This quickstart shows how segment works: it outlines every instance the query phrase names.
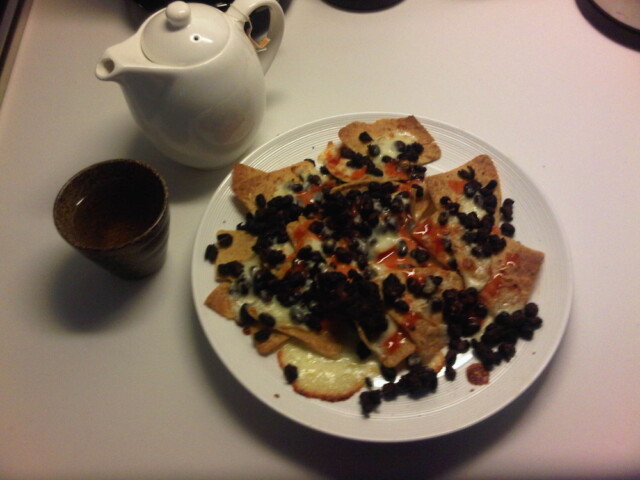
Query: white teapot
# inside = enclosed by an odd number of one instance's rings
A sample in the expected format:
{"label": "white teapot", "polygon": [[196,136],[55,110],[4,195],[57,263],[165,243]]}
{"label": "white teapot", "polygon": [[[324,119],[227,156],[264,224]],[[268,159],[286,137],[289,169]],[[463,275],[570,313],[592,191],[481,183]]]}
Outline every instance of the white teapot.
{"label": "white teapot", "polygon": [[[147,138],[164,153],[180,163],[193,167],[207,169],[223,167],[238,159],[250,147],[262,120],[266,102],[264,77],[278,50],[284,32],[284,14],[277,0],[235,0],[226,13],[208,5],[176,1],[149,17],[131,38],[107,49],[96,67],[96,75],[101,80],[117,82],[121,87],[133,117]],[[249,14],[261,7],[268,7],[270,21],[265,40],[266,46],[257,44],[245,27],[249,24]]]}

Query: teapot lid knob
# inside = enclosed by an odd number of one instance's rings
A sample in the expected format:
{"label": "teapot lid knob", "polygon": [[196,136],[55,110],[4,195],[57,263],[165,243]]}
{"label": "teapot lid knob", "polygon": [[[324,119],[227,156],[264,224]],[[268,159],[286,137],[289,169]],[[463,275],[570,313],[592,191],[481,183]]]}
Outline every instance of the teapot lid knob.
{"label": "teapot lid knob", "polygon": [[165,12],[168,21],[173,27],[178,28],[185,27],[190,23],[191,19],[191,10],[189,6],[186,2],[182,1],[175,1],[168,5]]}

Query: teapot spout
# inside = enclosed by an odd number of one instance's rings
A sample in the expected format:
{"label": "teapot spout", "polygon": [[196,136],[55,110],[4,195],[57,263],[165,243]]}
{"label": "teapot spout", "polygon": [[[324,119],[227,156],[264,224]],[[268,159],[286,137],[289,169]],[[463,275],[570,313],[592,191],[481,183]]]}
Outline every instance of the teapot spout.
{"label": "teapot spout", "polygon": [[97,78],[101,80],[106,81],[114,80],[115,77],[121,74],[122,68],[118,68],[120,67],[105,51],[105,54],[96,67],[96,71],[95,71]]}
{"label": "teapot spout", "polygon": [[95,72],[97,78],[104,81],[120,81],[124,75],[134,71],[140,73],[153,67],[151,63],[140,50],[133,38],[126,41],[108,48],[103,55],[96,67]]}

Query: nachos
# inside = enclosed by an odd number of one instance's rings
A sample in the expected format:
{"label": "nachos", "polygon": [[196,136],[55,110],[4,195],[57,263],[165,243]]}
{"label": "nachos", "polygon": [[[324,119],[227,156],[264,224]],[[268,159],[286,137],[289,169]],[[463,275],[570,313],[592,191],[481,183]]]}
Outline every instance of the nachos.
{"label": "nachos", "polygon": [[[204,257],[216,265],[217,286],[204,302],[222,316],[236,322],[262,355],[275,354],[287,381],[303,396],[338,402],[359,393],[363,412],[369,414],[381,401],[402,394],[421,395],[437,389],[437,373],[444,369],[447,380],[455,379],[455,357],[471,348],[486,372],[513,356],[518,338],[530,339],[541,323],[536,305],[528,302],[545,255],[514,240],[513,199],[502,199],[498,173],[490,157],[481,154],[458,169],[435,175],[426,175],[426,165],[440,157],[440,149],[425,127],[413,117],[380,120],[371,123],[353,122],[338,131],[339,142],[330,142],[316,160],[308,159],[269,173],[238,163],[232,171],[232,190],[247,214],[236,230],[219,231]],[[381,389],[371,388],[370,379],[380,374],[387,380]]]}

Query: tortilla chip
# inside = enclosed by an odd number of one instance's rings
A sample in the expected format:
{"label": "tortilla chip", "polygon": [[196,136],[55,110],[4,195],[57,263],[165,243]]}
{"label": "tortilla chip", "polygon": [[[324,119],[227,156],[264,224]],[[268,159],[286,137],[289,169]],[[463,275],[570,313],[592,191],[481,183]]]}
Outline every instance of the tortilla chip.
{"label": "tortilla chip", "polygon": [[[290,336],[272,329],[268,339],[261,342],[254,341],[254,346],[259,353],[263,355],[268,355],[276,351],[290,339]],[[263,328],[256,325],[250,325],[248,329],[249,334],[253,336],[257,332]]]}
{"label": "tortilla chip", "polygon": [[438,222],[439,210],[429,215],[423,217],[421,221],[416,224],[411,232],[412,238],[429,252],[432,258],[438,262],[444,267],[449,268],[450,262],[454,258],[452,249],[450,245],[452,235],[456,229],[452,229],[453,225],[440,225]]}
{"label": "tortilla chip", "polygon": [[256,198],[261,193],[267,202],[271,199],[278,193],[279,188],[291,182],[300,182],[303,176],[315,171],[315,167],[311,162],[303,161],[290,166],[270,172],[261,172],[258,174],[252,171],[240,170],[241,179],[232,181],[232,190],[236,196],[248,211],[253,212],[257,209]]}
{"label": "tortilla chip", "polygon": [[[402,181],[411,180],[413,165],[423,165],[439,158],[441,154],[440,149],[433,138],[420,122],[414,116],[409,117],[381,119],[372,123],[353,122],[339,130],[339,137],[341,142],[338,146],[331,141],[317,159],[323,164],[333,176],[345,182],[350,182],[362,180],[378,181],[398,180]],[[402,140],[407,146],[418,142],[422,147],[422,152],[412,161],[406,158],[402,159],[393,145],[395,140]],[[358,155],[371,164],[369,169],[365,166],[355,168],[351,160],[343,157],[341,147],[345,147]],[[370,145],[377,145],[381,149],[380,153],[373,156],[368,153]],[[361,140],[360,136],[364,133],[368,133],[371,140]],[[393,160],[386,163],[382,160],[384,156],[390,156]]]}
{"label": "tortilla chip", "polygon": [[342,344],[327,331],[316,332],[294,325],[279,325],[274,328],[280,332],[297,339],[301,341],[311,349],[329,358],[337,358],[342,351]]}
{"label": "tortilla chip", "polygon": [[[256,241],[256,237],[247,232],[240,230],[221,230],[216,234],[228,234],[232,236],[233,240],[230,246],[226,247],[219,247],[216,262],[216,266],[234,261],[237,261],[242,263],[252,258],[255,254],[252,248]],[[217,273],[215,278],[220,281],[227,279]]]}
{"label": "tortilla chip", "polygon": [[493,258],[492,267],[492,277],[479,294],[480,299],[488,308],[491,313],[496,314],[502,311],[511,312],[523,308],[528,301],[533,290],[537,276],[544,260],[544,253],[534,250],[516,241],[507,238],[507,246],[502,252]]}
{"label": "tortilla chip", "polygon": [[[208,296],[204,303],[208,307],[223,317],[236,322],[238,315],[237,307],[230,294],[230,283],[219,283],[216,287]],[[256,342],[254,339],[254,345],[257,351],[263,355],[267,355],[277,350],[285,343],[289,340],[289,336],[281,332],[273,330],[268,339],[262,342]],[[247,329],[247,333],[252,336],[264,327],[257,325],[250,325]],[[252,315],[257,316],[257,312],[254,307],[249,307]]]}
{"label": "tortilla chip", "polygon": [[[444,365],[444,356],[442,352],[448,343],[447,328],[443,320],[441,312],[431,312],[428,299],[416,298],[409,292],[404,292],[403,298],[410,308],[409,312],[403,314],[393,310],[388,314],[407,334],[416,347],[416,351],[422,359],[422,363],[438,372]],[[437,276],[443,279],[433,297],[437,298],[441,296],[440,292],[450,289],[464,289],[462,278],[455,272],[432,266],[413,270],[413,272],[397,272],[398,277],[405,281],[410,275],[423,283],[428,276]]]}
{"label": "tortilla chip", "polygon": [[237,163],[233,165],[231,181],[232,179],[232,191],[235,191],[236,185],[241,183],[250,178],[263,175],[267,172],[241,163]]}
{"label": "tortilla chip", "polygon": [[366,335],[363,329],[359,325],[357,328],[360,339],[379,360],[382,365],[392,368],[397,366],[410,355],[416,351],[416,347],[403,331],[399,330],[394,322],[380,337],[374,340],[370,340]]}
{"label": "tortilla chip", "polygon": [[[481,289],[490,278],[491,258],[474,256],[471,252],[472,246],[465,242],[462,238],[467,229],[458,222],[449,220],[445,225],[439,225],[439,215],[447,209],[440,201],[441,197],[448,197],[453,202],[458,203],[460,212],[469,213],[476,210],[472,199],[465,197],[464,186],[469,181],[460,177],[458,173],[463,170],[474,172],[474,178],[484,186],[491,180],[499,181],[493,192],[497,201],[496,212],[501,204],[501,194],[498,173],[493,162],[488,155],[480,155],[460,167],[441,174],[428,177],[425,180],[436,210],[426,221],[425,225],[420,225],[418,240],[426,246],[443,265],[449,266],[453,265],[464,277],[467,285]],[[476,212],[479,219],[485,214]],[[494,233],[499,234],[498,230],[494,227]]]}
{"label": "tortilla chip", "polygon": [[357,190],[362,191],[367,190],[368,186],[371,182],[371,180],[358,180],[360,181],[355,181],[341,184],[337,185],[331,189],[331,193],[341,193],[345,194],[352,190]]}
{"label": "tortilla chip", "polygon": [[320,237],[308,230],[313,220],[303,217],[299,217],[299,219],[287,224],[286,229],[295,254],[303,247],[313,241],[320,241]]}
{"label": "tortilla chip", "polygon": [[447,346],[448,340],[447,329],[443,322],[434,315],[429,314],[427,309],[410,310],[409,314],[412,318],[412,324],[408,326],[405,320],[406,316],[393,311],[389,314],[395,322],[407,330],[407,334],[414,344],[416,353],[420,356],[423,364],[432,368],[437,372],[442,366],[442,361],[444,357],[442,353],[443,348]]}
{"label": "tortilla chip", "polygon": [[234,303],[230,295],[230,283],[219,283],[216,287],[207,297],[204,303],[205,305],[220,315],[231,320],[235,320],[237,313]]}
{"label": "tortilla chip", "polygon": [[[499,178],[497,170],[491,158],[486,155],[479,155],[463,165],[459,167],[443,173],[426,177],[425,181],[429,192],[435,205],[442,210],[443,208],[440,204],[440,199],[447,195],[453,202],[460,203],[464,198],[463,188],[467,181],[461,178],[458,174],[459,171],[466,170],[471,166],[475,172],[475,178],[484,186],[491,180],[498,180]],[[497,198],[498,207],[501,203],[501,194],[499,182],[493,193]],[[460,211],[464,211],[462,207]]]}
{"label": "tortilla chip", "polygon": [[417,162],[419,164],[425,164],[440,158],[441,152],[439,147],[433,138],[423,125],[413,116],[409,116],[404,118],[387,118],[368,123],[357,121],[351,123],[340,129],[338,134],[341,141],[351,149],[363,155],[367,155],[367,144],[362,142],[359,137],[362,132],[367,132],[372,139],[372,143],[387,138],[391,138],[401,135],[407,135],[413,138],[423,146],[424,150],[420,155]]}
{"label": "tortilla chip", "polygon": [[418,180],[414,180],[412,181],[399,183],[399,191],[408,191],[410,195],[410,212],[414,221],[417,221],[423,218],[431,205],[431,200],[427,188],[426,182]]}

